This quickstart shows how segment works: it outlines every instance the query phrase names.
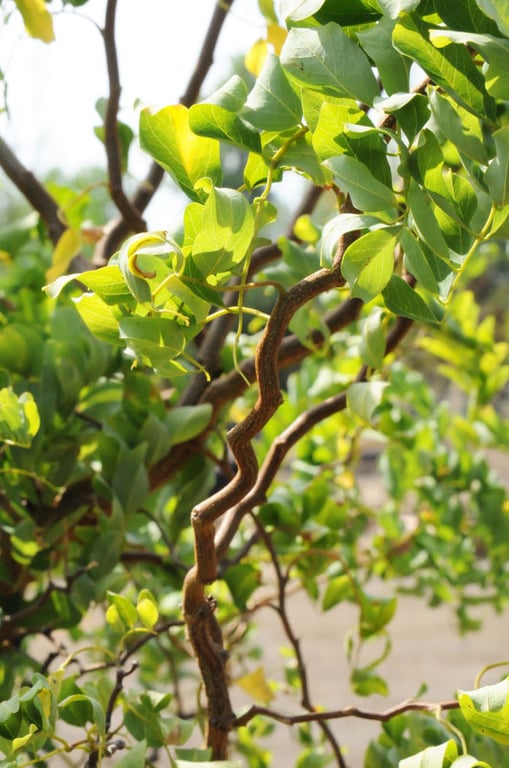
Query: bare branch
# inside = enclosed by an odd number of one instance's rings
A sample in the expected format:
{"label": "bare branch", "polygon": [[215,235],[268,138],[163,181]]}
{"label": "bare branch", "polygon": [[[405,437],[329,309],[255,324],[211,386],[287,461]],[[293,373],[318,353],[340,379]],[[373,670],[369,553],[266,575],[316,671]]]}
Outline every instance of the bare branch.
{"label": "bare branch", "polygon": [[[225,0],[217,2],[202,46],[197,65],[191,77],[188,85],[180,101],[186,106],[190,106],[196,101],[201,87],[213,62],[213,56],[222,27],[234,0]],[[123,216],[109,224],[105,238],[99,243],[94,256],[95,263],[101,264],[106,262],[132,230],[128,219]],[[152,162],[146,177],[139,185],[130,203],[131,209],[137,212],[139,216],[144,212],[164,178],[164,171],[156,162]],[[110,0],[110,4],[116,5],[116,0]]]}
{"label": "bare branch", "polygon": [[108,0],[106,12],[105,26],[102,32],[105,48],[110,93],[105,120],[105,141],[110,189],[111,196],[130,231],[141,232],[146,230],[146,224],[136,207],[127,197],[123,189],[122,176],[122,156],[120,143],[117,117],[119,108],[121,91],[118,62],[115,40],[115,24],[117,0]]}
{"label": "bare branch", "polygon": [[335,720],[349,717],[353,717],[381,722],[386,722],[399,715],[411,711],[422,711],[433,712],[458,709],[460,703],[456,700],[450,700],[436,703],[424,702],[417,702],[413,700],[408,700],[381,712],[366,710],[353,706],[349,706],[339,710],[335,710],[297,715],[288,715],[274,711],[264,707],[253,706],[240,717],[235,720],[234,727],[241,727],[246,725],[255,717],[260,715],[290,726],[302,723]]}
{"label": "bare branch", "polygon": [[33,174],[23,165],[3,139],[0,137],[0,166],[8,177],[40,216],[47,228],[51,241],[55,245],[67,227],[60,218],[58,205],[55,201]]}
{"label": "bare branch", "polygon": [[[297,663],[297,669],[301,685],[301,706],[310,713],[315,713],[315,707],[312,702],[307,667],[302,653],[300,641],[294,631],[290,621],[286,605],[288,580],[288,572],[283,574],[277,553],[271,537],[263,528],[257,520],[255,520],[260,537],[262,538],[269,553],[276,575],[278,590],[277,606],[273,606],[277,612],[288,640],[294,652]],[[339,768],[346,768],[339,744],[326,721],[318,721],[319,726],[330,745]]]}

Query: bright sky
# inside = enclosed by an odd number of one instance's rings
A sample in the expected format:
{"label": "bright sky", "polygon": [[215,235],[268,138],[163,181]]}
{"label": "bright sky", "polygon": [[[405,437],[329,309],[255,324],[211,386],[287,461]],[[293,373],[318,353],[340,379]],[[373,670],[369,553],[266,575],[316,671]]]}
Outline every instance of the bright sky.
{"label": "bright sky", "polygon": [[[104,51],[100,33],[90,18],[103,25],[106,0],[90,0],[80,9],[68,9],[54,18],[56,41],[48,45],[27,36],[18,14],[14,13],[8,25],[0,29],[0,68],[7,79],[9,116],[0,116],[0,132],[26,165],[40,176],[56,166],[70,173],[85,167],[104,164],[104,148],[92,131],[99,121],[95,108],[96,99],[108,94]],[[119,0],[116,33],[122,89],[120,118],[136,128],[135,101],[162,106],[178,102],[193,68],[215,4],[213,0]],[[236,0],[219,39],[215,64],[204,87],[204,95],[212,91],[229,71],[223,67],[231,55],[244,54],[255,40],[264,35],[264,24],[256,0]],[[131,152],[132,171],[137,178],[143,176],[149,159],[136,152]]]}

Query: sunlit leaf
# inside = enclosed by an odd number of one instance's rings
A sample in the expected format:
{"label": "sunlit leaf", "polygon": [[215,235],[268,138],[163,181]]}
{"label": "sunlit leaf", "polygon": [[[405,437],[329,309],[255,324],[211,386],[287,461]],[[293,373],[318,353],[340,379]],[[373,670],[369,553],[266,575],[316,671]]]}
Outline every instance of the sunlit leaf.
{"label": "sunlit leaf", "polygon": [[484,686],[473,691],[458,691],[457,697],[463,714],[468,723],[474,730],[503,744],[509,744],[509,677],[493,685]]}
{"label": "sunlit leaf", "polygon": [[501,2],[498,0],[476,0],[478,5],[487,16],[494,20],[502,33],[507,37],[509,37],[509,7],[507,2]]}
{"label": "sunlit leaf", "polygon": [[189,114],[189,125],[196,135],[213,138],[248,151],[261,152],[261,144],[258,132],[254,130],[236,114],[221,106],[210,104],[196,104],[191,107]]}
{"label": "sunlit leaf", "polygon": [[131,628],[136,624],[138,616],[136,608],[129,599],[122,595],[110,591],[106,593],[110,604],[114,605],[117,610],[119,616],[127,627]]}
{"label": "sunlit leaf", "polygon": [[380,293],[387,285],[391,277],[394,266],[394,250],[397,237],[386,229],[378,229],[368,233],[357,239],[346,249],[341,266],[343,276],[348,280],[351,288],[352,296],[360,298],[364,301],[369,301]]}
{"label": "sunlit leaf", "polygon": [[367,57],[355,42],[342,31],[340,26],[333,22],[320,27],[314,28],[291,28],[281,53],[281,62],[285,70],[300,84],[309,88],[317,88],[322,92],[328,93],[334,96],[348,97],[370,105],[378,94],[376,82]]}
{"label": "sunlit leaf", "polygon": [[464,46],[455,45],[439,50],[429,41],[428,28],[416,14],[405,13],[400,16],[393,33],[393,41],[397,50],[415,61],[429,74],[431,78],[464,107],[478,115],[492,117],[494,110],[494,103],[486,91],[483,78],[473,62],[470,54]]}
{"label": "sunlit leaf", "polygon": [[40,427],[40,418],[38,408],[31,393],[25,392],[18,396],[9,388],[1,388],[0,393],[0,440],[8,444],[29,448]]}
{"label": "sunlit leaf", "polygon": [[234,190],[224,188],[218,189],[213,188],[210,192],[208,199],[204,206],[202,228],[197,235],[193,245],[192,259],[198,270],[205,275],[214,275],[225,272],[241,262],[246,254],[254,235],[254,218],[251,207],[245,197],[240,193]]}
{"label": "sunlit leaf", "polygon": [[198,136],[190,129],[188,108],[180,104],[155,111],[148,108],[142,110],[140,118],[140,141],[142,148],[151,154],[157,162],[165,168],[191,200],[200,200],[195,188],[196,181],[207,176],[216,184],[220,183],[222,177],[219,144],[217,140]]}
{"label": "sunlit leaf", "polygon": [[281,0],[280,5],[280,10],[283,20],[300,21],[311,16],[319,10],[326,0]]}
{"label": "sunlit leaf", "polygon": [[47,43],[52,42],[55,38],[54,33],[52,16],[45,3],[44,0],[15,0],[17,7],[22,15],[26,30],[30,36],[37,38]]}
{"label": "sunlit leaf", "polygon": [[142,589],[139,594],[136,606],[136,610],[141,621],[144,626],[150,629],[152,629],[157,622],[159,617],[159,612],[157,604],[154,597],[148,589]]}
{"label": "sunlit leaf", "polygon": [[452,738],[445,743],[435,746],[428,747],[417,754],[399,761],[398,768],[450,768],[458,755],[458,751],[456,743]]}
{"label": "sunlit leaf", "polygon": [[51,282],[66,272],[73,258],[79,253],[82,243],[81,235],[78,231],[69,228],[64,230],[57,243],[53,252],[52,265],[46,272],[46,281]]}

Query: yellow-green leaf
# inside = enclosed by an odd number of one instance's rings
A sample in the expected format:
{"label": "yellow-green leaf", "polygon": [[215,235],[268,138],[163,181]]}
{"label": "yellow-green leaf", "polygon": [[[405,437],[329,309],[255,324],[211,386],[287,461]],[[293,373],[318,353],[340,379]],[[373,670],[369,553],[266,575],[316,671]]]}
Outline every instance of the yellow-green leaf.
{"label": "yellow-green leaf", "polygon": [[236,680],[236,683],[254,700],[263,704],[268,704],[273,700],[274,695],[267,682],[263,667],[260,666],[254,671]]}
{"label": "yellow-green leaf", "polygon": [[140,620],[145,627],[152,629],[156,623],[159,617],[159,613],[157,605],[154,598],[148,590],[145,589],[141,591],[137,601],[136,610]]}
{"label": "yellow-green leaf", "polygon": [[22,16],[26,30],[30,36],[41,40],[47,43],[52,42],[55,38],[54,34],[52,17],[46,6],[45,0],[15,0],[18,8]]}
{"label": "yellow-green leaf", "polygon": [[509,744],[509,676],[506,679],[496,684],[482,687],[473,691],[459,691],[457,696],[462,713],[469,724],[474,730],[503,744]]}
{"label": "yellow-green leaf", "polygon": [[46,278],[49,284],[55,280],[66,272],[72,259],[79,253],[82,243],[81,235],[77,230],[71,229],[66,229],[60,237],[53,252],[52,265],[46,272]]}
{"label": "yellow-green leaf", "polygon": [[12,751],[14,752],[24,747],[31,739],[34,734],[37,730],[37,726],[32,722],[29,727],[29,732],[24,736],[13,739],[12,744]]}

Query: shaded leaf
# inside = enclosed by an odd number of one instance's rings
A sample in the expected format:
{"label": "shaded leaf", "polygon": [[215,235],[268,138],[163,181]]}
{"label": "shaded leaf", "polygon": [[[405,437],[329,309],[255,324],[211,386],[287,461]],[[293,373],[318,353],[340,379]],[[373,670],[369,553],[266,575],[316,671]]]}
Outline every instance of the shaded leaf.
{"label": "shaded leaf", "polygon": [[507,125],[498,130],[493,134],[497,155],[490,163],[485,175],[485,179],[492,197],[496,205],[501,208],[509,202],[509,126]]}
{"label": "shaded leaf", "polygon": [[327,164],[339,180],[342,189],[349,193],[356,208],[366,213],[376,213],[383,214],[384,220],[393,221],[397,215],[397,202],[393,191],[376,179],[369,169],[358,160],[346,155],[328,159]]}
{"label": "shaded leaf", "polygon": [[348,408],[364,422],[370,424],[373,418],[374,412],[381,403],[383,395],[388,383],[380,381],[372,381],[368,382],[361,382],[352,384],[347,391],[347,402]]}
{"label": "shaded leaf", "polygon": [[302,109],[300,98],[291,86],[281,65],[279,58],[272,53],[268,53],[263,68],[253,87],[247,99],[244,110],[245,117],[256,127],[264,130],[283,131],[297,127],[301,119]]}
{"label": "shaded leaf", "polygon": [[432,311],[420,295],[413,289],[408,284],[405,280],[397,275],[392,275],[391,279],[382,293],[387,308],[397,315],[426,323],[436,323],[441,321],[441,317],[438,312]]}

